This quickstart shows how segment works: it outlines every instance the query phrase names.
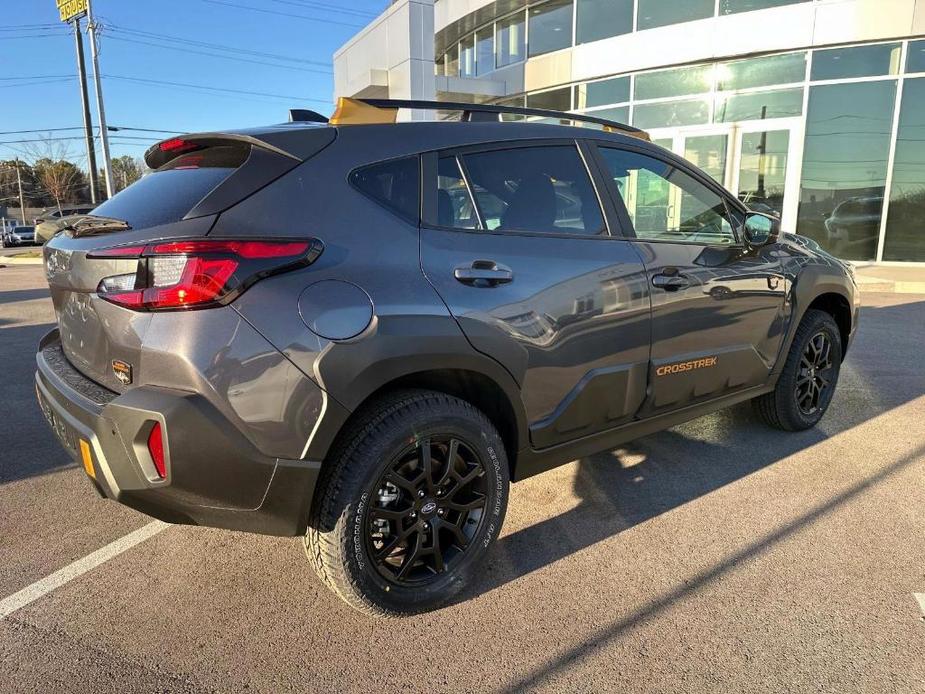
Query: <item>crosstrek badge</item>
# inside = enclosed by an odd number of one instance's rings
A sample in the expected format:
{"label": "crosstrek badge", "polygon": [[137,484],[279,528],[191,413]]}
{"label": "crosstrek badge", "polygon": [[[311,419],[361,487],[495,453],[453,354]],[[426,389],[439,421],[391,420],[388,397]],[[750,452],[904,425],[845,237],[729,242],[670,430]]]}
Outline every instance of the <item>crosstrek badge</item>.
{"label": "crosstrek badge", "polygon": [[656,376],[662,376],[679,373],[702,368],[710,368],[716,366],[718,357],[713,356],[661,366],[656,369]]}
{"label": "crosstrek badge", "polygon": [[112,360],[112,369],[115,376],[123,385],[130,385],[133,379],[132,372],[132,365],[124,361],[118,360]]}

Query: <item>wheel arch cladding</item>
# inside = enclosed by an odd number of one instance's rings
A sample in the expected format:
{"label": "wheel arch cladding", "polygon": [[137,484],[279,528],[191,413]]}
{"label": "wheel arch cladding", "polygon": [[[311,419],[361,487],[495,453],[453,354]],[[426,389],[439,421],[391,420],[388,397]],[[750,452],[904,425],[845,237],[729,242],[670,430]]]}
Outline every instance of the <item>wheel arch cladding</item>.
{"label": "wheel arch cladding", "polygon": [[847,351],[849,339],[852,327],[852,310],[849,300],[843,294],[836,292],[825,292],[815,297],[806,308],[807,311],[814,309],[821,310],[831,315],[838,326],[842,345],[842,361]]}
{"label": "wheel arch cladding", "polygon": [[518,449],[525,444],[521,430],[523,419],[519,417],[511,398],[504,388],[488,375],[477,371],[461,368],[451,369],[432,369],[404,374],[382,384],[368,395],[340,427],[338,434],[329,450],[336,450],[343,432],[348,431],[352,423],[362,416],[373,402],[392,392],[413,389],[434,391],[457,397],[470,403],[483,412],[497,429],[505,447],[512,480],[514,476]]}

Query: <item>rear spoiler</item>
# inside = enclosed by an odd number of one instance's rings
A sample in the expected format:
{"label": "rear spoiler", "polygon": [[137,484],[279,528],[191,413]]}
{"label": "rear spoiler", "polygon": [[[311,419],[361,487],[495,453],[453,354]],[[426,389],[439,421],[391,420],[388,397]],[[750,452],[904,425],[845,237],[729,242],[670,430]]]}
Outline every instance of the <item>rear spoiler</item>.
{"label": "rear spoiler", "polygon": [[293,164],[303,161],[319,151],[336,138],[336,130],[319,124],[297,123],[237,132],[212,132],[188,134],[163,140],[149,148],[144,155],[145,164],[152,169],[156,169],[183,154],[209,147],[238,143],[250,145],[255,148],[293,160]]}

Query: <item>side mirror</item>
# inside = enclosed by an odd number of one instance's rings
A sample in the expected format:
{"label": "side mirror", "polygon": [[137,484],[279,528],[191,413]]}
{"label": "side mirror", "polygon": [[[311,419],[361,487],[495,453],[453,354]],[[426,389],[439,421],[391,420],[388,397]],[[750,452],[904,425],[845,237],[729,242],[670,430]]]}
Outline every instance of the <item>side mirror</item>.
{"label": "side mirror", "polygon": [[746,215],[744,226],[744,235],[746,243],[752,247],[758,247],[763,246],[777,239],[780,231],[780,222],[778,218],[760,213],[751,212]]}

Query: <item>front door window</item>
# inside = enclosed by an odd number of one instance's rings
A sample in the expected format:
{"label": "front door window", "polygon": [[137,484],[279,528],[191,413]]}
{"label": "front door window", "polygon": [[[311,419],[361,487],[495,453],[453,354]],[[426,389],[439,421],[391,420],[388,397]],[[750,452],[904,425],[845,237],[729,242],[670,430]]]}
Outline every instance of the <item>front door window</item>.
{"label": "front door window", "polygon": [[737,241],[725,202],[721,196],[669,162],[628,150],[602,147],[600,151],[619,192],[632,222],[637,238],[711,245],[732,245]]}

